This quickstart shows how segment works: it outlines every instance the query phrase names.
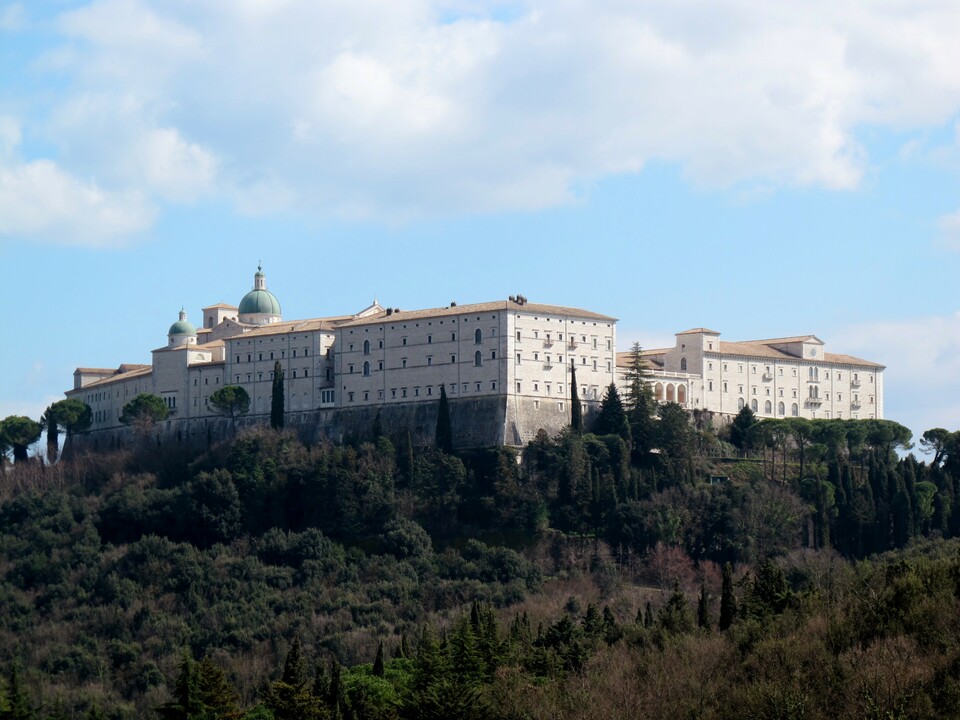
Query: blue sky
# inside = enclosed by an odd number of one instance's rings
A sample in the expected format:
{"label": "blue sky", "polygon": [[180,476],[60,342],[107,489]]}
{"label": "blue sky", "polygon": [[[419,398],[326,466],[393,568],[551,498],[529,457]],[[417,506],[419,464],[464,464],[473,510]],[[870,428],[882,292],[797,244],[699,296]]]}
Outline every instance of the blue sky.
{"label": "blue sky", "polygon": [[833,350],[886,363],[886,414],[919,433],[930,427],[960,428],[960,316],[956,290],[960,258],[960,9],[956,1],[823,2],[553,0],[549,2],[236,0],[227,2],[125,0],[0,2],[0,262],[9,306],[0,361],[0,414],[38,414],[71,384],[73,368],[147,361],[182,305],[196,321],[201,305],[240,300],[260,260],[288,318],[352,312],[376,297],[389,306],[417,308],[525,295],[532,300],[585,307],[619,317],[619,344],[662,345],[688,326],[710,326],[731,340],[815,333]]}

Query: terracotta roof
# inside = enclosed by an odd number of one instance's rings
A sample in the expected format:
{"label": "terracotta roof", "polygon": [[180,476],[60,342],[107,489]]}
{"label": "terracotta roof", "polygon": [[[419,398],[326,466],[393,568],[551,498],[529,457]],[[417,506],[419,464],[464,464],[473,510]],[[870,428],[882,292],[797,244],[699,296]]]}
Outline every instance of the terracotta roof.
{"label": "terracotta roof", "polygon": [[273,323],[258,327],[235,337],[240,338],[258,337],[269,335],[288,334],[298,332],[321,331],[325,330],[332,331],[337,324],[354,316],[339,316],[337,317],[321,318]]}
{"label": "terracotta roof", "polygon": [[220,308],[237,310],[239,308],[236,306],[224,303],[220,303],[208,306],[202,308],[202,310]]}
{"label": "terracotta roof", "polygon": [[350,327],[364,325],[439,317],[446,317],[496,311],[521,312],[528,314],[554,315],[610,322],[615,322],[616,318],[577,308],[534,303],[519,304],[508,300],[458,305],[437,308],[407,311],[403,310],[388,315],[386,311],[378,314],[344,323],[342,327]]}
{"label": "terracotta roof", "polygon": [[768,344],[778,344],[798,342],[807,342],[814,341],[822,345],[825,343],[816,336],[811,334],[811,335],[764,339],[747,342],[752,342]]}
{"label": "terracotta roof", "polygon": [[[633,351],[616,352],[616,363],[617,367],[632,367],[633,363]],[[658,363],[658,356],[662,356],[667,350],[657,349],[655,350],[642,350],[641,355],[643,360],[649,363]]]}
{"label": "terracotta roof", "polygon": [[151,367],[150,365],[142,364],[123,363],[117,368],[88,368],[80,367],[75,370],[75,373],[88,374],[96,374],[111,375],[120,374]]}
{"label": "terracotta roof", "polygon": [[[754,341],[750,342],[728,342],[720,341],[718,354],[754,357],[762,357],[774,359],[799,360],[797,356],[777,349],[763,342]],[[832,353],[824,353],[823,358],[812,358],[803,360],[807,362],[821,362],[834,364],[853,365],[868,367],[884,368],[881,364],[848,355]]]}
{"label": "terracotta roof", "polygon": [[701,327],[687,330],[682,332],[676,333],[677,335],[698,334],[705,334],[720,335],[721,333],[717,331]]}
{"label": "terracotta roof", "polygon": [[111,376],[89,383],[78,389],[71,389],[68,393],[76,394],[87,390],[94,387],[100,387],[111,384],[115,382],[124,381],[137,377],[142,377],[152,373],[152,366],[141,366],[137,369],[115,374]]}

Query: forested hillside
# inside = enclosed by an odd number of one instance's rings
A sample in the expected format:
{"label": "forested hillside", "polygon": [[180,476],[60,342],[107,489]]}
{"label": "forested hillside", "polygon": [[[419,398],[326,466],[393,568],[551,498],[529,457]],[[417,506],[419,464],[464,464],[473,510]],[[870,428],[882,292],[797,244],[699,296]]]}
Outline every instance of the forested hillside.
{"label": "forested hillside", "polygon": [[305,445],[291,431],[259,430],[199,451],[143,439],[138,447],[110,454],[71,453],[53,466],[20,458],[0,478],[0,718],[294,718],[931,717],[960,716],[960,553],[960,434],[931,429],[920,440],[923,462],[908,454],[911,433],[893,421],[756,420],[747,409],[726,428],[672,404],[655,407],[638,382],[624,402],[611,390],[591,428],[578,418],[558,437],[541,436],[521,453],[508,448],[452,453],[445,428],[438,428],[438,447],[412,447],[401,430],[387,438],[378,427],[344,445]]}

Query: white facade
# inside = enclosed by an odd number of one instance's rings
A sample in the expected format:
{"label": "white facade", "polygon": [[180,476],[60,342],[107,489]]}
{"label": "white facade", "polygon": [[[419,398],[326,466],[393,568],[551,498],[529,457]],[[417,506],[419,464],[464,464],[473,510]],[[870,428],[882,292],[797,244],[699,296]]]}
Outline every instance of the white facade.
{"label": "white facade", "polygon": [[[267,289],[263,272],[258,268],[253,288],[236,307],[222,303],[203,308],[203,327],[194,329],[183,311],[170,329],[166,345],[153,351],[151,365],[122,365],[116,369],[77,368],[68,396],[83,400],[93,409],[93,431],[119,429],[122,407],[139,393],[153,393],[165,400],[175,422],[216,418],[208,398],[223,385],[241,385],[251,397],[250,416],[269,417],[275,363],[284,371],[285,410],[291,412],[371,410],[438,401],[442,385],[451,401],[478,401],[476,409],[498,407],[499,437],[507,444],[525,444],[542,429],[552,433],[569,423],[572,365],[587,418],[596,409],[608,384],[616,381],[625,392],[631,353],[616,353],[616,319],[586,310],[526,302],[526,298],[412,311],[382,307],[376,302],[356,314],[283,322],[277,300]],[[883,418],[883,365],[827,351],[815,335],[744,342],[721,342],[719,332],[698,328],[677,334],[675,347],[643,352],[657,400],[731,416],[748,405],[761,417]]]}
{"label": "white facade", "polygon": [[[643,356],[649,369],[655,396],[659,401],[675,401],[690,409],[701,409],[726,415],[734,415],[748,405],[759,417],[790,417],[854,419],[883,418],[883,365],[847,355],[826,352],[824,342],[813,335],[738,342],[721,341],[719,332],[698,328],[676,334],[676,345],[672,348],[644,351]],[[620,385],[624,388],[631,359],[629,352],[619,354]]]}
{"label": "white facade", "polygon": [[[153,351],[152,365],[125,365],[115,370],[77,369],[73,389],[66,394],[89,403],[94,413],[93,431],[117,429],[123,405],[140,392],[154,393],[164,399],[177,421],[217,417],[208,404],[210,395],[225,384],[241,385],[251,397],[251,416],[269,416],[275,363],[279,362],[284,374],[285,408],[291,412],[437,402],[443,384],[450,400],[491,399],[504,402],[511,429],[503,433],[505,441],[520,444],[532,439],[540,429],[556,430],[569,421],[570,363],[574,363],[581,401],[588,415],[597,405],[605,389],[616,377],[616,319],[584,310],[510,300],[414,311],[389,310],[375,303],[357,314],[289,322],[276,315],[264,318],[223,303],[203,309],[203,327],[190,336],[183,335],[184,312],[172,328],[167,345]],[[258,268],[254,286],[239,308],[254,294],[266,292],[265,278]]]}

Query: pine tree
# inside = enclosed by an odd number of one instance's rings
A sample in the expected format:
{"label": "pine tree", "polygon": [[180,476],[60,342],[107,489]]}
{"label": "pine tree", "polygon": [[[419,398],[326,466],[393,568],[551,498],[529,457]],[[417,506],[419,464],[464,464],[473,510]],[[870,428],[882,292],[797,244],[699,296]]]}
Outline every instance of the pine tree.
{"label": "pine tree", "polygon": [[571,428],[574,433],[579,434],[583,432],[582,406],[580,401],[577,383],[575,362],[571,358],[571,375],[570,379],[571,397]]}
{"label": "pine tree", "polygon": [[284,379],[284,374],[280,361],[275,361],[272,387],[271,404],[271,416],[270,420],[272,429],[282,429],[284,426],[285,402]]}
{"label": "pine tree", "polygon": [[205,657],[198,665],[198,686],[201,703],[204,709],[204,720],[239,720],[242,716],[239,707],[237,693],[227,680],[224,672],[210,657]]}
{"label": "pine tree", "polygon": [[606,390],[602,399],[598,413],[594,431],[598,435],[619,435],[629,442],[630,438],[630,428],[621,397],[615,383],[611,383]]}
{"label": "pine tree", "polygon": [[720,631],[725,631],[732,625],[737,613],[737,604],[733,586],[733,572],[731,564],[728,562],[724,564],[722,572],[722,589],[720,610],[719,627]]}
{"label": "pine tree", "polygon": [[318,717],[317,701],[307,686],[306,662],[303,656],[301,643],[298,638],[293,642],[285,660],[281,679],[273,683],[265,694],[264,703],[273,713],[276,720],[310,720]]}
{"label": "pine tree", "polygon": [[648,629],[653,627],[654,623],[654,615],[651,602],[647,601],[644,608],[643,622],[643,626]]}
{"label": "pine tree", "polygon": [[631,451],[634,464],[641,465],[647,460],[655,441],[655,430],[653,418],[656,402],[648,380],[649,374],[639,343],[634,343],[631,352],[631,361],[627,375],[627,392],[625,405],[631,432]]}
{"label": "pine tree", "polygon": [[435,439],[437,448],[441,451],[449,454],[453,452],[453,437],[449,406],[449,402],[446,394],[445,385],[441,384]]}
{"label": "pine tree", "polygon": [[174,684],[172,700],[162,705],[156,709],[157,714],[166,720],[193,720],[200,717],[203,707],[200,696],[199,679],[196,663],[185,650],[182,654],[177,677]]}
{"label": "pine tree", "polygon": [[27,696],[22,684],[19,665],[15,661],[10,667],[7,680],[6,707],[4,706],[2,693],[0,696],[0,719],[5,720],[30,720],[34,716]]}

